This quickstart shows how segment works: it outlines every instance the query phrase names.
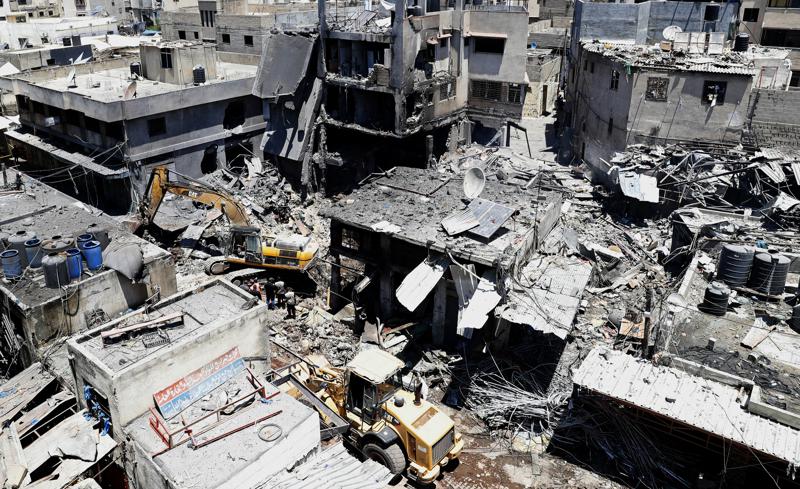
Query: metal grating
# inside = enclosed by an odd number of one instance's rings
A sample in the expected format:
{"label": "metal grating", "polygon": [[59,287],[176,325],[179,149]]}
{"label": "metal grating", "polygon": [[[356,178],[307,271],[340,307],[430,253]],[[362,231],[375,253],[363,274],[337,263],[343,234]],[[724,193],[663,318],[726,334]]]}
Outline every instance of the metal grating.
{"label": "metal grating", "polygon": [[488,239],[497,232],[500,227],[516,212],[516,210],[488,200],[478,198],[472,201],[468,207],[474,216],[480,223],[477,227],[470,229],[468,233]]}
{"label": "metal grating", "polygon": [[443,459],[447,453],[451,450],[454,445],[454,430],[452,427],[449,432],[433,446],[432,457],[433,455],[433,462],[437,463]]}

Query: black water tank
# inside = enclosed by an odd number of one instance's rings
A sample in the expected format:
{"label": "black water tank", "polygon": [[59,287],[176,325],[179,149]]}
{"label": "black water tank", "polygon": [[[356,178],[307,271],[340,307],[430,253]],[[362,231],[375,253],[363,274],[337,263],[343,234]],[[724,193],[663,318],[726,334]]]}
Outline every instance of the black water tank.
{"label": "black water tank", "polygon": [[767,253],[760,253],[755,255],[753,266],[748,283],[749,287],[759,292],[769,295],[775,296],[783,294],[785,287],[790,261],[786,256],[778,254],[771,255]]}
{"label": "black water tank", "polygon": [[193,68],[193,83],[196,85],[202,84],[206,82],[206,76],[205,69],[202,65],[198,65]]}
{"label": "black water tank", "polygon": [[711,3],[706,5],[704,13],[704,21],[709,22],[715,22],[719,20],[720,4],[715,3]]}
{"label": "black water tank", "polygon": [[731,292],[730,288],[726,285],[724,283],[715,281],[709,284],[706,289],[703,303],[698,308],[702,311],[717,316],[722,316],[726,313]]}
{"label": "black water tank", "polygon": [[717,268],[717,278],[732,287],[741,287],[746,285],[752,267],[755,250],[751,247],[731,244],[727,244],[723,246]]}
{"label": "black water tank", "polygon": [[134,62],[130,64],[130,73],[131,75],[135,75],[141,77],[142,73],[141,67],[141,63],[139,62]]}
{"label": "black water tank", "polygon": [[740,52],[746,52],[749,47],[749,42],[750,36],[746,33],[740,33],[736,35],[734,44],[733,51]]}
{"label": "black water tank", "polygon": [[795,331],[800,333],[800,303],[796,303],[793,309],[791,318],[789,322],[790,327]]}

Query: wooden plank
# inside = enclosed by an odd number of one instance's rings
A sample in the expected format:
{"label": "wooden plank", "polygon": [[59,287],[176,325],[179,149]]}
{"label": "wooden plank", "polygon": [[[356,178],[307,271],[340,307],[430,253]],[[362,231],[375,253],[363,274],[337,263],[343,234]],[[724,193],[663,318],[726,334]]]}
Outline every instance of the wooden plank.
{"label": "wooden plank", "polygon": [[176,312],[154,320],[138,323],[120,328],[116,328],[101,332],[101,337],[104,341],[108,339],[112,339],[134,331],[146,330],[178,319],[183,322],[183,312]]}

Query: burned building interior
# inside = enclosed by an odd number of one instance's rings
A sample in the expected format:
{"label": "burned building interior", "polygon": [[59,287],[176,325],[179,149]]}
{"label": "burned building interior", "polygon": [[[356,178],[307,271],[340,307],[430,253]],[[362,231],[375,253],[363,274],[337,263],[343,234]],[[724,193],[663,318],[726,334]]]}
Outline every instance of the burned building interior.
{"label": "burned building interior", "polygon": [[[651,0],[615,3],[580,0],[326,0],[286,2],[183,0],[141,6],[12,2],[0,25],[0,175],[0,489],[277,489],[329,487],[333,489],[722,488],[800,488],[800,63],[794,2]],[[41,44],[18,38],[30,29],[40,29]],[[75,34],[55,34],[70,21]],[[26,18],[54,10],[26,27]]]}

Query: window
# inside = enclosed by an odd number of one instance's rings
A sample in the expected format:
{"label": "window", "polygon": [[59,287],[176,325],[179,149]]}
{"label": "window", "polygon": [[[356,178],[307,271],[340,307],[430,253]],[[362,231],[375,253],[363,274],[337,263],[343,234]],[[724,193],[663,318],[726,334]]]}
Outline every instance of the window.
{"label": "window", "polygon": [[178,34],[179,39],[184,40],[186,39],[186,32],[182,30],[180,30],[179,29]]}
{"label": "window", "polygon": [[156,118],[147,120],[148,130],[149,137],[153,137],[165,134],[166,132],[166,122],[164,117],[160,117]]}
{"label": "window", "polygon": [[504,52],[505,39],[499,38],[492,38],[478,37],[474,39],[474,49],[476,52],[500,54]]}
{"label": "window", "polygon": [[247,46],[253,46],[253,36],[249,35],[245,35],[244,38],[244,45]]}
{"label": "window", "polygon": [[793,87],[800,87],[800,71],[792,71],[792,74],[790,82],[790,86]]}
{"label": "window", "polygon": [[67,110],[65,113],[65,119],[67,124],[73,125],[79,127],[81,126],[81,121],[82,113],[78,111],[72,110]]}
{"label": "window", "polygon": [[727,82],[715,81],[704,81],[701,103],[713,106],[724,104],[726,88],[727,88]]}
{"label": "window", "polygon": [[648,77],[645,98],[648,101],[664,102],[667,101],[668,93],[669,79],[662,77]]}
{"label": "window", "polygon": [[123,122],[119,121],[108,123],[106,125],[106,135],[109,137],[119,141],[124,140],[124,127]]}
{"label": "window", "polygon": [[768,7],[775,8],[800,8],[800,0],[769,0]]}
{"label": "window", "polygon": [[590,64],[590,73],[594,73],[595,69],[595,64],[596,63],[592,62]]}
{"label": "window", "polygon": [[616,70],[612,70],[611,78],[611,82],[610,89],[615,91],[618,90],[619,84],[620,73]]}
{"label": "window", "polygon": [[614,124],[614,120],[613,117],[611,118],[609,118],[607,130],[608,135],[611,135],[613,131]]}
{"label": "window", "polygon": [[745,22],[757,22],[759,15],[759,8],[744,8],[742,20]]}
{"label": "window", "polygon": [[515,103],[519,104],[522,100],[522,85],[518,84],[509,84],[508,89],[508,103]]}
{"label": "window", "polygon": [[88,117],[84,117],[84,125],[86,130],[91,131],[96,133],[100,133],[100,121],[96,119]]}
{"label": "window", "polygon": [[196,30],[194,33],[193,31],[194,38],[195,40],[199,39],[199,34]]}
{"label": "window", "polygon": [[226,44],[230,44],[230,34],[223,34],[221,35],[222,43]]}
{"label": "window", "polygon": [[761,44],[765,46],[787,47],[794,48],[800,48],[800,30],[779,29],[765,28],[762,32]]}
{"label": "window", "polygon": [[588,69],[588,60],[584,60],[584,62],[583,71],[587,71]]}
{"label": "window", "polygon": [[47,36],[42,36],[41,39],[42,44],[49,44],[49,40]]}
{"label": "window", "polygon": [[[52,17],[54,15],[52,10],[48,11],[48,16]],[[0,6],[2,6],[2,0],[0,0]]]}
{"label": "window", "polygon": [[201,23],[203,27],[214,27],[214,18],[215,12],[208,10],[201,10]]}
{"label": "window", "polygon": [[28,39],[26,38],[18,38],[18,41],[20,48],[24,48],[27,47],[28,43]]}
{"label": "window", "polygon": [[161,67],[165,69],[169,69],[173,68],[172,61],[172,48],[161,48],[160,52],[161,56]]}
{"label": "window", "polygon": [[44,17],[45,14],[44,11],[39,11],[38,13],[40,17]]}
{"label": "window", "polygon": [[439,97],[440,101],[449,99],[454,96],[453,83],[448,81],[447,83],[440,85],[440,93]]}
{"label": "window", "polygon": [[471,82],[471,93],[473,97],[478,98],[497,101],[501,101],[501,82],[496,82],[475,80]]}
{"label": "window", "polygon": [[62,42],[63,46],[72,46],[72,42],[71,38],[67,37],[63,37]]}

